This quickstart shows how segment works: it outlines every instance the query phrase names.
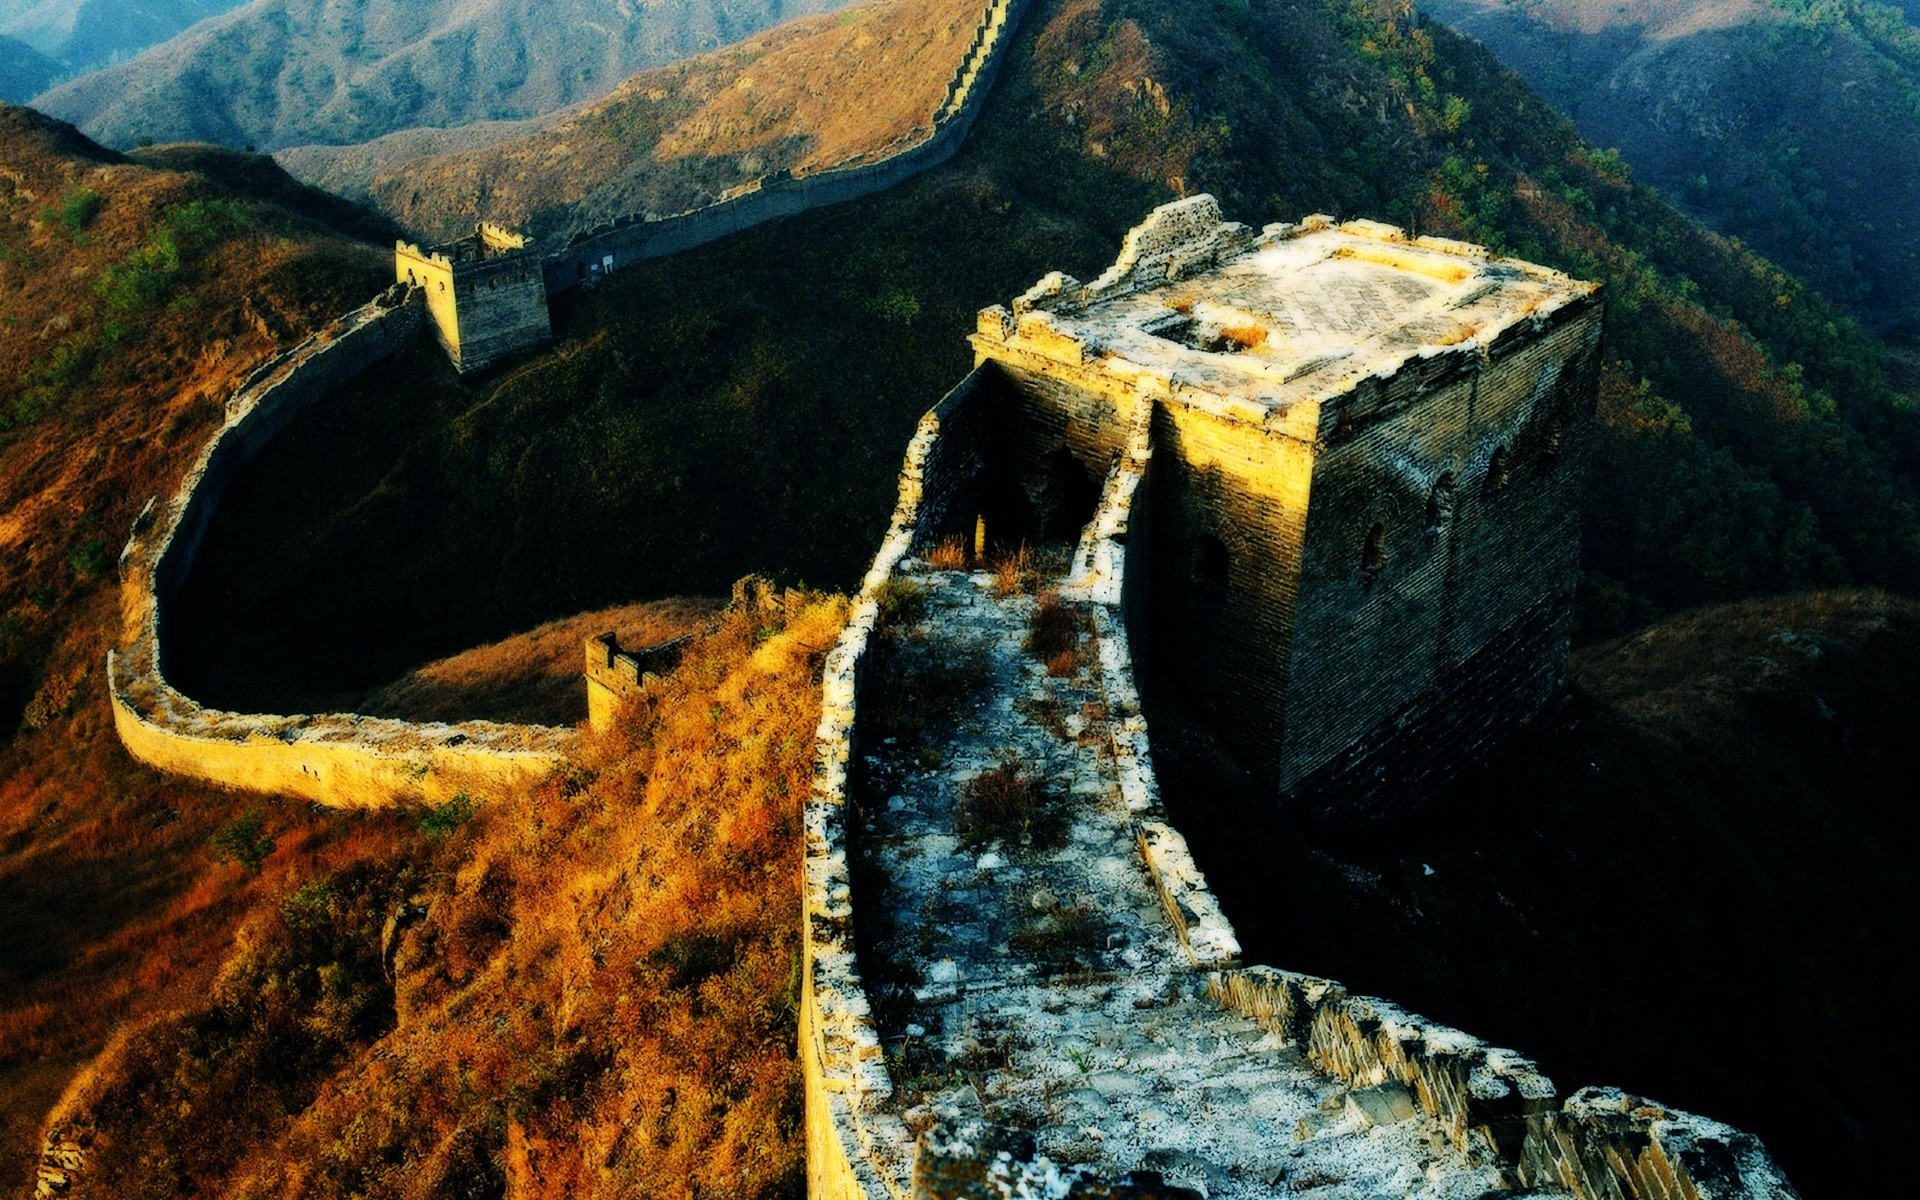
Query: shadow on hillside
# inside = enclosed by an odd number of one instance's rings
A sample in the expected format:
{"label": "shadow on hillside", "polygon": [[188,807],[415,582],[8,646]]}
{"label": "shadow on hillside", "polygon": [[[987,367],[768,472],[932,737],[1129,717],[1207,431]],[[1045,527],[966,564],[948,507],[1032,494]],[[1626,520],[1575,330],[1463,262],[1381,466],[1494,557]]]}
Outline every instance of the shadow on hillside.
{"label": "shadow on hillside", "polygon": [[1920,606],[1867,593],[1740,605],[1676,618],[1640,635],[1581,652],[1573,700],[1530,730],[1506,757],[1392,826],[1335,832],[1280,816],[1179,714],[1155,710],[1155,751],[1168,803],[1244,940],[1248,960],[1323,975],[1537,1058],[1565,1092],[1592,1083],[1617,1086],[1757,1132],[1806,1196],[1891,1194],[1905,1175],[1905,1091],[1920,1061],[1905,1040],[1883,1037],[1920,982],[1907,948],[1920,944],[1920,913],[1906,856],[1920,830],[1902,778],[1910,699],[1920,672]]}

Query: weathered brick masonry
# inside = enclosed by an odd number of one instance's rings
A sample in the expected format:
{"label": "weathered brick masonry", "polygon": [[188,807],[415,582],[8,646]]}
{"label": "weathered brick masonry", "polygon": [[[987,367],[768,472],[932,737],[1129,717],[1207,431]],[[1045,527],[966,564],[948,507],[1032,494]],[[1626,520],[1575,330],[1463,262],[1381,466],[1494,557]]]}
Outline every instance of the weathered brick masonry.
{"label": "weathered brick masonry", "polygon": [[1578,488],[1597,392],[1601,308],[1595,286],[1453,241],[1409,237],[1389,226],[1316,217],[1259,231],[1223,221],[1211,196],[1166,205],[1131,234],[1116,266],[1089,286],[1055,273],[1006,308],[985,309],[973,340],[1001,426],[981,511],[1042,539],[1082,520],[1047,508],[1066,493],[1061,474],[1101,478],[1124,442],[1125,414],[1140,397],[1154,402],[1151,515],[1135,521],[1153,547],[1145,610],[1130,621],[1150,664],[1150,692],[1181,699],[1280,793],[1347,815],[1376,813],[1441,784],[1531,718],[1561,687],[1578,559]]}
{"label": "weathered brick masonry", "polygon": [[477,371],[515,352],[551,339],[551,328],[543,263],[526,238],[482,222],[471,236],[424,249],[405,242],[396,243],[396,282],[419,287],[425,296],[437,339],[458,371]]}

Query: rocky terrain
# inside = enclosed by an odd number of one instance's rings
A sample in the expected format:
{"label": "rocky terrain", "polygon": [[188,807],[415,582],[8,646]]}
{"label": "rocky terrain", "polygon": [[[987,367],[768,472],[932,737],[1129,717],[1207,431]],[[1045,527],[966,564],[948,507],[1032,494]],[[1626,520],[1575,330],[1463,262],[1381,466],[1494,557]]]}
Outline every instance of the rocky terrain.
{"label": "rocky terrain", "polygon": [[787,18],[839,7],[833,0],[731,0],[675,0],[649,5],[627,0],[348,0],[265,0],[211,20],[154,50],[38,96],[36,105],[110,145],[191,140],[273,149],[306,143],[357,144],[399,129],[529,117],[602,94],[636,71],[736,41]]}
{"label": "rocky terrain", "polygon": [[1920,157],[1920,34],[1904,11],[1867,0],[1820,6],[1752,0],[1637,0],[1627,5],[1580,0],[1422,0],[1421,9],[1485,43],[1598,146],[1616,148],[1638,177],[1724,233],[1740,238],[1839,301],[1908,339],[1920,330],[1920,307],[1912,300],[1920,280]]}

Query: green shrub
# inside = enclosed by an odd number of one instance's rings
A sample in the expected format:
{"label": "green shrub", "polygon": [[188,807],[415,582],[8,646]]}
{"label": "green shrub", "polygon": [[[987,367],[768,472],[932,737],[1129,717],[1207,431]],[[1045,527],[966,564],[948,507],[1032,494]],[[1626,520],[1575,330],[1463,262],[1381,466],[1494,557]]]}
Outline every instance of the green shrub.
{"label": "green shrub", "polygon": [[68,564],[76,578],[84,581],[94,579],[105,573],[111,564],[111,557],[105,540],[96,538],[88,541],[73,549],[68,556]]}
{"label": "green shrub", "polygon": [[465,791],[460,791],[439,806],[430,806],[419,820],[418,828],[430,838],[440,839],[454,832],[470,818],[476,807],[473,797]]}
{"label": "green shrub", "polygon": [[67,194],[57,206],[51,206],[42,212],[42,218],[48,223],[58,225],[77,237],[90,227],[104,206],[104,199],[91,189],[81,188]]}
{"label": "green shrub", "polygon": [[250,870],[258,870],[272,853],[276,844],[275,838],[266,831],[264,819],[257,810],[249,811],[227,822],[208,839],[217,861],[237,861]]}

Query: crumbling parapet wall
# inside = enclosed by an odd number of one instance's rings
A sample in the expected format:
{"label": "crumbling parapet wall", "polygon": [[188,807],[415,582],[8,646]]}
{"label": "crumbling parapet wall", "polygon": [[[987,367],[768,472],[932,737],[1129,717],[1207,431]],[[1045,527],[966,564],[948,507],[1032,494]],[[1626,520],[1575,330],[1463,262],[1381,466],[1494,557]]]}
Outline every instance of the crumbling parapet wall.
{"label": "crumbling parapet wall", "polygon": [[587,693],[589,727],[600,733],[612,727],[623,705],[648,693],[678,661],[682,651],[692,639],[689,634],[642,648],[627,650],[621,647],[616,633],[608,632],[585,639],[584,674]]}
{"label": "crumbling parapet wall", "polygon": [[992,89],[1029,0],[990,0],[933,122],[899,139],[879,157],[801,175],[782,171],[731,190],[715,203],[671,216],[629,216],[576,235],[563,250],[545,259],[545,281],[550,295],[636,262],[680,252],[769,221],[857,199],[890,188],[950,159],[957,152]]}
{"label": "crumbling parapet wall", "polygon": [[1194,860],[1185,839],[1167,820],[1152,762],[1146,721],[1133,665],[1128,613],[1137,619],[1144,609],[1130,602],[1129,570],[1144,563],[1145,515],[1135,510],[1149,495],[1145,486],[1152,464],[1155,402],[1149,394],[1134,397],[1126,422],[1126,442],[1108,474],[1097,509],[1076,548],[1068,580],[1060,587],[1061,598],[1084,604],[1091,621],[1114,773],[1122,799],[1134,820],[1135,839],[1170,922],[1194,966],[1208,970],[1237,966],[1242,948]]}
{"label": "crumbling parapet wall", "polygon": [[858,706],[863,693],[865,654],[880,619],[879,597],[899,564],[929,539],[932,522],[978,468],[976,395],[981,381],[975,372],[922,418],[908,447],[889,529],[854,601],[843,634],[825,659],[813,785],[805,806],[804,923],[800,1048],[804,1082],[809,1194],[812,1200],[905,1200],[909,1196],[914,1137],[898,1114],[888,1109],[894,1090],[855,955],[851,883],[845,825],[850,773],[858,755]]}
{"label": "crumbling parapet wall", "polygon": [[[806,1098],[809,1195],[817,1200],[918,1200],[929,1195],[924,1151],[891,1105],[894,1091],[855,956],[845,822],[850,772],[859,755],[858,727],[865,652],[879,621],[879,596],[904,560],[933,546],[955,503],[968,495],[984,464],[986,445],[1000,436],[990,395],[996,367],[977,369],[923,418],[907,451],[890,528],[851,608],[847,627],[825,662],[814,784],[806,806],[805,923],[801,1050]],[[1135,821],[1135,836],[1167,913],[1193,965],[1206,971],[1238,964],[1240,945],[1178,831],[1168,823],[1160,800],[1126,639],[1127,565],[1141,543],[1130,536],[1151,458],[1152,401],[1140,398],[1127,411],[1123,449],[1108,472],[1098,509],[1082,536],[1062,596],[1088,606],[1118,786]]]}
{"label": "crumbling parapet wall", "polygon": [[1562,1100],[1554,1084],[1524,1057],[1408,1013],[1383,1000],[1352,996],[1335,982],[1261,966],[1210,974],[1208,991],[1221,1005],[1258,1021],[1268,1032],[1304,1053],[1311,1066],[1355,1088],[1397,1085],[1429,1116],[1437,1120],[1461,1150],[1495,1157],[1517,1188],[1563,1190],[1577,1200],[1791,1200],[1796,1194],[1757,1138],[1724,1125],[1607,1089],[1585,1088]]}
{"label": "crumbling parapet wall", "polygon": [[149,504],[120,558],[123,626],[119,648],[108,655],[108,676],[117,731],[132,756],[159,769],[226,787],[295,796],[336,807],[377,807],[405,801],[439,803],[462,791],[487,795],[524,785],[555,767],[571,743],[572,731],[485,723],[420,725],[348,714],[283,716],[231,713],[205,708],[167,683],[160,635],[165,608],[177,597],[219,502],[239,470],[298,415],[404,345],[422,326],[425,302],[418,290],[396,286],[380,299],[342,318],[254,372],[227,403],[225,419],[165,507]]}

